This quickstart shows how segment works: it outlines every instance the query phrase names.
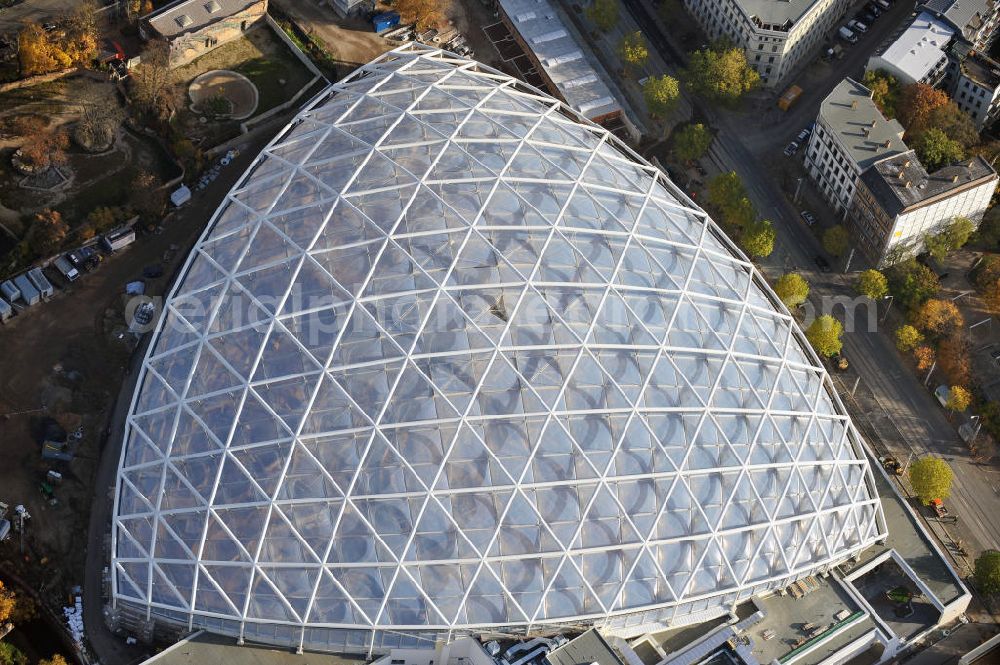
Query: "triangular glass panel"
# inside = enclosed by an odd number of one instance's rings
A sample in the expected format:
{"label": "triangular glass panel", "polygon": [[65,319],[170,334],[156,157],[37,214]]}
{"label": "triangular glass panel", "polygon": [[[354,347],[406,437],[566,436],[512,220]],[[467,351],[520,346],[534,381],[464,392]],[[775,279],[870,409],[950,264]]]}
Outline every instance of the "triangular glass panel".
{"label": "triangular glass panel", "polygon": [[371,422],[359,408],[353,404],[346,392],[330,376],[325,376],[322,381],[309,409],[301,428],[301,433],[305,435],[334,432],[364,426]]}
{"label": "triangular glass panel", "polygon": [[296,432],[309,406],[314,391],[319,378],[317,375],[296,377],[254,386],[252,390],[258,394],[261,400],[271,408],[284,422],[291,431]]}

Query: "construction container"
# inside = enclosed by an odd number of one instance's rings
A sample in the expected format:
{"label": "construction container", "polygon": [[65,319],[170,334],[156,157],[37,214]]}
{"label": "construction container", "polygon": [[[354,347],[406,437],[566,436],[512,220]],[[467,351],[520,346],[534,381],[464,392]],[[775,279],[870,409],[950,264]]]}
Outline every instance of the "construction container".
{"label": "construction container", "polygon": [[390,29],[399,25],[400,21],[400,15],[396,12],[386,12],[375,15],[372,19],[373,28],[376,33],[380,33]]}
{"label": "construction container", "polygon": [[65,256],[59,256],[53,263],[54,266],[67,281],[72,282],[78,278],[80,273]]}
{"label": "construction container", "polygon": [[42,298],[47,299],[51,298],[54,293],[54,289],[51,283],[44,274],[41,268],[36,267],[28,271],[27,275],[32,284],[37,288],[40,293]]}
{"label": "construction container", "polygon": [[11,280],[8,280],[0,284],[0,292],[6,300],[12,303],[21,298],[20,292]]}
{"label": "construction container", "polygon": [[21,274],[14,278],[14,284],[20,292],[21,298],[27,305],[32,306],[36,304],[40,301],[41,295],[28,278],[26,274]]}
{"label": "construction container", "polygon": [[4,300],[0,298],[0,322],[6,321],[13,316],[13,308]]}
{"label": "construction container", "polygon": [[119,227],[104,235],[101,239],[101,244],[103,248],[109,252],[117,251],[131,244],[135,241],[135,233],[133,229],[129,227]]}

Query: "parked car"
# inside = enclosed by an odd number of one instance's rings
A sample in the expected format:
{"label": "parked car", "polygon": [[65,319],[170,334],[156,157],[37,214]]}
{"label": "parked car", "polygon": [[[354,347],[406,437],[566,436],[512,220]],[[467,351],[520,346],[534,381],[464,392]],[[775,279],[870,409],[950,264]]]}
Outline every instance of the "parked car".
{"label": "parked car", "polygon": [[857,35],[851,30],[845,26],[841,26],[838,31],[838,36],[843,40],[851,44],[857,43],[858,39]]}
{"label": "parked car", "polygon": [[943,408],[945,407],[950,397],[950,388],[946,385],[942,384],[937,387],[934,391],[935,396]]}
{"label": "parked car", "polygon": [[800,211],[800,216],[807,225],[811,226],[815,224],[816,220],[815,216],[811,212],[807,210]]}
{"label": "parked car", "polygon": [[811,128],[803,128],[799,133],[795,139],[800,143],[801,143],[807,140],[811,133]]}
{"label": "parked car", "polygon": [[791,141],[784,149],[783,153],[787,158],[793,155],[797,152],[799,148],[799,144],[795,141]]}
{"label": "parked car", "polygon": [[821,255],[816,255],[814,258],[814,264],[819,268],[821,272],[830,272],[830,265],[828,261]]}
{"label": "parked car", "polygon": [[858,33],[862,34],[866,33],[868,29],[867,25],[855,19],[848,22],[847,26],[852,30]]}
{"label": "parked car", "polygon": [[874,1],[867,3],[864,9],[871,13],[877,18],[881,15],[881,8],[876,5]]}
{"label": "parked car", "polygon": [[856,18],[861,21],[870,26],[874,23],[878,16],[873,13],[869,10],[865,10],[856,14]]}

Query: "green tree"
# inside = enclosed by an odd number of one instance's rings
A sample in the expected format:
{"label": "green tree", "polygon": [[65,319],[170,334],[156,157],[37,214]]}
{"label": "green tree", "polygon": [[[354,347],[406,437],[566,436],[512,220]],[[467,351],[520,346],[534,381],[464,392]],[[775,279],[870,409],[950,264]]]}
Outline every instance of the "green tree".
{"label": "green tree", "polygon": [[760,85],[760,75],[746,62],[746,57],[742,49],[730,46],[715,46],[693,52],[690,56],[688,66],[684,71],[683,79],[690,90],[696,94],[709,100],[725,103],[733,103],[746,93]]}
{"label": "green tree", "polygon": [[949,396],[945,404],[945,408],[955,413],[960,413],[964,411],[970,406],[972,399],[972,395],[965,387],[955,385],[951,387],[949,391]]}
{"label": "green tree", "polygon": [[905,353],[911,351],[920,345],[924,340],[923,335],[913,326],[905,324],[897,329],[895,333],[895,342],[898,350]]}
{"label": "green tree", "polygon": [[979,133],[971,116],[960,109],[953,100],[945,105],[932,109],[928,118],[928,126],[938,128],[949,138],[957,142],[965,148],[969,148],[979,143]]}
{"label": "green tree", "polygon": [[806,301],[809,293],[809,286],[806,280],[802,276],[797,273],[786,273],[779,277],[774,286],[774,291],[781,301],[790,309],[797,307]]}
{"label": "green tree", "polygon": [[888,281],[884,274],[874,269],[869,269],[861,272],[858,277],[855,287],[858,293],[867,297],[873,300],[878,300],[887,296],[889,292]]}
{"label": "green tree", "polygon": [[974,579],[977,587],[981,593],[989,595],[1000,593],[1000,551],[993,549],[985,551],[976,559],[974,569]]}
{"label": "green tree", "polygon": [[935,499],[947,499],[950,495],[950,489],[953,477],[953,473],[949,465],[942,459],[930,456],[925,456],[918,459],[911,464],[909,470],[909,477],[914,491],[923,503],[928,503]]}
{"label": "green tree", "polygon": [[752,223],[744,229],[739,238],[739,244],[748,255],[753,258],[765,258],[773,252],[776,237],[776,233],[771,222],[767,220],[763,220]]}
{"label": "green tree", "polygon": [[894,265],[888,272],[887,276],[889,280],[890,291],[903,307],[908,310],[915,309],[939,291],[940,285],[937,277],[929,268],[912,258]]}
{"label": "green tree", "polygon": [[825,357],[829,357],[839,353],[842,347],[841,336],[843,332],[843,326],[838,320],[829,315],[823,315],[816,318],[807,329],[805,335],[818,354]]}
{"label": "green tree", "polygon": [[942,130],[936,127],[930,127],[920,133],[914,146],[917,156],[928,171],[932,172],[943,166],[964,158],[964,147],[957,141],[948,137]]}
{"label": "green tree", "polygon": [[642,90],[647,109],[650,115],[661,117],[669,116],[676,110],[680,96],[680,86],[678,80],[668,75],[650,76],[643,85]]}
{"label": "green tree", "polygon": [[587,17],[601,32],[608,32],[618,23],[619,17],[619,6],[617,0],[594,0],[585,12]]}
{"label": "green tree", "polygon": [[1000,243],[1000,207],[995,206],[988,209],[985,214],[983,219],[975,233],[974,242],[989,249],[996,249]]}
{"label": "green tree", "polygon": [[646,62],[649,54],[646,42],[641,32],[638,31],[626,34],[620,41],[618,47],[618,54],[622,61],[626,66],[626,71],[637,69],[641,68]]}
{"label": "green tree", "polygon": [[822,243],[825,250],[833,256],[841,256],[846,252],[849,246],[849,236],[843,226],[837,225],[826,230],[823,236]]}
{"label": "green tree", "polygon": [[28,658],[18,649],[14,645],[7,642],[0,642],[0,665],[28,665]]}
{"label": "green tree", "polygon": [[883,70],[866,71],[863,80],[864,85],[871,90],[875,104],[886,118],[891,119],[896,118],[896,107],[901,87],[895,77]]}
{"label": "green tree", "polygon": [[747,195],[745,187],[736,172],[721,173],[709,182],[708,201],[721,212],[723,222],[733,227],[740,228],[750,225],[756,218],[756,210]]}
{"label": "green tree", "polygon": [[673,134],[673,151],[677,158],[684,162],[696,160],[703,156],[707,151],[714,139],[710,130],[700,123],[694,123],[686,125]]}

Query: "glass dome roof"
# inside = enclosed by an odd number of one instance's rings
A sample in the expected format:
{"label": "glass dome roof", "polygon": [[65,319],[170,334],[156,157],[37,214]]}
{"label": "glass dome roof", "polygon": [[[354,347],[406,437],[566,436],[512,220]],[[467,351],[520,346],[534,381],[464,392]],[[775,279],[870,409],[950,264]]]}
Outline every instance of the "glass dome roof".
{"label": "glass dome roof", "polygon": [[386,54],[322,93],[270,144],[221,205],[178,278],[150,347],[130,413],[118,477],[113,552],[115,603],[183,624],[277,643],[346,649],[384,646],[388,634],[425,636],[495,626],[523,629],[552,623],[665,624],[691,612],[722,611],[737,600],[786,583],[865,548],[885,532],[859,439],[799,330],[752,266],[705,215],[665,178],[606,131],[582,120],[557,101],[494,70],[428,47],[411,45]]}

